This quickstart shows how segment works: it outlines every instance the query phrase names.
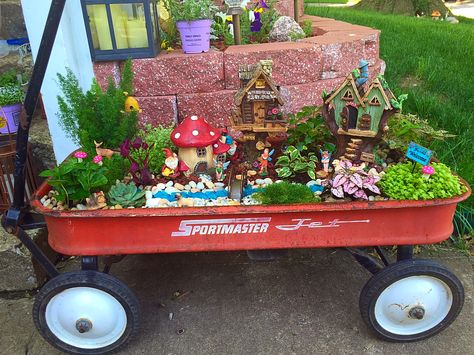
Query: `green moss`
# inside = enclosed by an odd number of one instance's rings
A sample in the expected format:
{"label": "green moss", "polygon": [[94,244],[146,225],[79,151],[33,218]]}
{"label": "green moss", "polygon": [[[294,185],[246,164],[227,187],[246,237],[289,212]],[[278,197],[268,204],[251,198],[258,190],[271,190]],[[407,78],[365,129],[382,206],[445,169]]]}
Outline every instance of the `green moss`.
{"label": "green moss", "polygon": [[283,204],[308,203],[320,202],[319,198],[315,197],[313,193],[307,186],[299,184],[293,184],[285,182],[282,182],[269,185],[261,192],[255,194],[254,197],[264,205]]}
{"label": "green moss", "polygon": [[389,167],[379,184],[384,194],[391,198],[399,200],[425,200],[439,198],[447,198],[462,194],[466,188],[460,181],[458,176],[453,175],[450,169],[445,165],[441,163],[431,163],[436,172],[428,179],[424,178],[421,169],[421,165],[417,164],[413,172],[413,164],[409,162],[403,164],[399,164]]}

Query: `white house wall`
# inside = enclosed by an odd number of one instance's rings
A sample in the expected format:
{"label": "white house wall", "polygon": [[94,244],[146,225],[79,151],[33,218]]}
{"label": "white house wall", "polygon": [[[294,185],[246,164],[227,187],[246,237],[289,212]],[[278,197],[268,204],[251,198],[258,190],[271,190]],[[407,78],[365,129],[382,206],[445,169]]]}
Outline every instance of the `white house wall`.
{"label": "white house wall", "polygon": [[[57,95],[61,94],[56,78],[58,72],[65,73],[68,66],[79,80],[82,89],[89,89],[94,75],[83,18],[80,0],[67,0],[45,77],[41,91],[45,110],[52,139],[54,152],[58,162],[63,161],[76,147],[59,126],[57,113],[58,109]],[[26,25],[34,59],[36,58],[39,49],[44,27],[51,3],[51,0],[22,0],[22,6]]]}

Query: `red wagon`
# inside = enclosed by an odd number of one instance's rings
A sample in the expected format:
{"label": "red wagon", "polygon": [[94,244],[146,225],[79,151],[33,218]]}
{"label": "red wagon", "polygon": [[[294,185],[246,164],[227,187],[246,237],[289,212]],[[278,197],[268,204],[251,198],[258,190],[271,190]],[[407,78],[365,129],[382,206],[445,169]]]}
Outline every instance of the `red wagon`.
{"label": "red wagon", "polygon": [[[381,201],[269,206],[243,206],[137,209],[59,212],[44,208],[39,199],[50,190],[45,182],[36,193],[31,205],[45,217],[49,233],[49,244],[60,254],[82,256],[82,271],[59,274],[52,264],[44,266],[55,274],[37,295],[33,311],[35,323],[42,336],[59,349],[77,353],[101,353],[114,350],[123,345],[137,332],[139,319],[138,302],[132,291],[122,282],[107,274],[112,264],[128,254],[244,250],[248,251],[291,248],[344,247],[349,249],[359,263],[374,274],[361,291],[359,307],[364,321],[379,337],[391,341],[414,341],[427,338],[443,330],[457,317],[463,306],[464,290],[458,278],[443,266],[428,260],[412,259],[412,245],[436,243],[448,238],[453,230],[452,222],[457,203],[467,199],[471,192],[450,199],[423,201]],[[390,264],[380,245],[398,245],[397,261]],[[357,248],[373,246],[380,256],[381,262]],[[98,268],[98,256],[106,256],[106,269],[101,273]]]}

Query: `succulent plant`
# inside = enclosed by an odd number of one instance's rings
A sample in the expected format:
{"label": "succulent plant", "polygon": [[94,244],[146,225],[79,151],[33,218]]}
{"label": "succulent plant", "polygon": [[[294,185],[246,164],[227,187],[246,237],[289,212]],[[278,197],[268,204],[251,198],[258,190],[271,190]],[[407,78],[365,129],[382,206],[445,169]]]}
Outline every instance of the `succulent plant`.
{"label": "succulent plant", "polygon": [[111,187],[110,191],[108,193],[108,200],[109,204],[114,205],[118,204],[125,208],[132,207],[138,207],[142,206],[145,202],[145,190],[141,190],[133,184],[126,184],[121,182],[117,182],[117,184]]}

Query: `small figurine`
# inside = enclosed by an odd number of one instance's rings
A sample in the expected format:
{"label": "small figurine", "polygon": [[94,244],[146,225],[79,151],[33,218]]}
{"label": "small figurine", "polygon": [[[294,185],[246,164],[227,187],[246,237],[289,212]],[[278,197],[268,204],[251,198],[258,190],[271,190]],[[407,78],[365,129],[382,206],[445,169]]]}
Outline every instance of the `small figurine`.
{"label": "small figurine", "polygon": [[178,169],[179,161],[177,155],[167,148],[164,148],[163,151],[165,154],[165,163],[162,168],[161,174],[165,177],[172,178],[178,177],[180,173]]}
{"label": "small figurine", "polygon": [[269,163],[272,159],[271,156],[272,156],[274,152],[274,148],[272,151],[269,151],[269,148],[265,148],[259,159],[261,164],[260,165],[260,169],[259,174],[262,176],[268,175],[268,161]]}
{"label": "small figurine", "polygon": [[226,176],[225,171],[229,165],[230,163],[231,162],[226,162],[219,161],[215,162],[215,164],[216,168],[215,169],[216,180],[219,182],[222,182],[225,178]]}
{"label": "small figurine", "polygon": [[356,85],[358,88],[364,84],[368,81],[369,75],[368,69],[369,63],[363,59],[359,61],[358,71],[359,70],[357,79],[356,80]]}
{"label": "small figurine", "polygon": [[223,128],[221,134],[221,139],[220,137],[221,142],[226,144],[230,147],[227,153],[230,157],[234,156],[234,153],[235,155],[237,149],[237,145],[233,138],[228,134],[228,132],[227,128]]}
{"label": "small figurine", "polygon": [[125,112],[133,112],[133,111],[141,113],[142,111],[140,108],[140,107],[137,100],[133,97],[132,96],[128,96],[128,94],[129,93],[125,92],[124,93],[127,97],[125,101]]}
{"label": "small figurine", "polygon": [[177,200],[178,207],[193,207],[194,205],[194,200],[191,198],[183,198],[181,194],[177,193],[175,195],[176,202]]}
{"label": "small figurine", "polygon": [[97,192],[90,195],[90,197],[86,198],[86,206],[88,210],[96,210],[101,209],[107,206],[106,199],[104,193],[101,191]]}
{"label": "small figurine", "polygon": [[94,140],[94,142],[96,149],[96,154],[106,158],[110,159],[114,153],[114,151],[110,149],[102,148],[101,149],[102,142],[99,143]]}
{"label": "small figurine", "polygon": [[323,151],[320,150],[321,156],[321,162],[323,166],[323,170],[327,173],[329,172],[329,165],[331,157],[331,153],[328,151],[327,150]]}

